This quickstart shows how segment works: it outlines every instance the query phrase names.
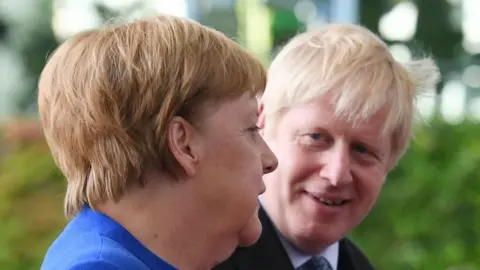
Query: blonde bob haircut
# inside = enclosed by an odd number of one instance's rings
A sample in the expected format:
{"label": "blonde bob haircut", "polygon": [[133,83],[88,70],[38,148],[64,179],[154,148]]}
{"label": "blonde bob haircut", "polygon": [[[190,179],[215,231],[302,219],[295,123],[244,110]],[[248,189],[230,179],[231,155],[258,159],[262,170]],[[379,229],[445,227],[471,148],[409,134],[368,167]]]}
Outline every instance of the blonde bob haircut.
{"label": "blonde bob haircut", "polygon": [[178,165],[166,146],[166,129],[173,116],[181,116],[194,124],[203,107],[240,96],[248,92],[259,96],[265,87],[266,73],[262,63],[237,44],[219,32],[190,20],[169,16],[160,16],[78,34],[58,47],[49,59],[40,76],[38,102],[41,121],[46,139],[56,163],[68,180],[65,202],[65,211],[68,218],[75,216],[86,203],[95,208],[96,203],[108,200],[118,201],[131,185],[145,185],[142,174],[147,166],[151,165],[171,175]]}
{"label": "blonde bob haircut", "polygon": [[433,60],[429,58],[414,60],[405,64],[401,64],[394,59],[385,43],[379,38],[367,29],[361,26],[348,24],[331,24],[324,27],[303,33],[293,38],[278,54],[272,62],[269,69],[267,85],[261,100],[266,118],[272,117],[276,118],[280,116],[283,109],[299,103],[304,103],[328,93],[334,103],[336,116],[349,121],[354,125],[371,117],[382,108],[387,108],[386,120],[384,124],[383,131],[393,137],[392,154],[392,165],[404,154],[410,140],[415,114],[415,100],[420,90],[435,87],[439,77],[438,69]]}

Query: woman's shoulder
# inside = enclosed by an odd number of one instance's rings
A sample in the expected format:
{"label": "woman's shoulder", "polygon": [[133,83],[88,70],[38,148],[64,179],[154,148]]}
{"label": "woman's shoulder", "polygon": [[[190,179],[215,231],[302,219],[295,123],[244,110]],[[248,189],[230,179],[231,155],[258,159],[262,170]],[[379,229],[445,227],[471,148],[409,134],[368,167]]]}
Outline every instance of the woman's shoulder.
{"label": "woman's shoulder", "polygon": [[95,233],[83,233],[75,235],[67,235],[61,234],[52,245],[47,252],[42,265],[41,270],[50,270],[63,269],[76,270],[89,269],[93,270],[98,269],[112,270],[135,269],[146,269],[142,262],[121,245],[109,238]]}
{"label": "woman's shoulder", "polygon": [[129,269],[123,266],[122,267],[117,264],[115,264],[112,262],[105,261],[99,260],[91,260],[87,261],[77,262],[63,269],[74,270],[122,270],[124,269],[126,270]]}

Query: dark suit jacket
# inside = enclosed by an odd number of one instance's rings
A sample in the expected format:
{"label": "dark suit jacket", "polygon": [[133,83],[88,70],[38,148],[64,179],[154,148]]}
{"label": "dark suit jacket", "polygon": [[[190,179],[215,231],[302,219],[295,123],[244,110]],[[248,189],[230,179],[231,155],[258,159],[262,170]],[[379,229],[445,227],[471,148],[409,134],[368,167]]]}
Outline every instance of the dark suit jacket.
{"label": "dark suit jacket", "polygon": [[[293,266],[286,252],[283,247],[271,221],[262,207],[259,212],[259,216],[263,226],[262,235],[255,245],[245,248],[238,248],[228,260],[216,266],[213,270],[294,270]],[[345,238],[340,241],[339,246],[339,259],[338,270],[372,270],[374,269],[368,260],[356,246],[349,240]]]}

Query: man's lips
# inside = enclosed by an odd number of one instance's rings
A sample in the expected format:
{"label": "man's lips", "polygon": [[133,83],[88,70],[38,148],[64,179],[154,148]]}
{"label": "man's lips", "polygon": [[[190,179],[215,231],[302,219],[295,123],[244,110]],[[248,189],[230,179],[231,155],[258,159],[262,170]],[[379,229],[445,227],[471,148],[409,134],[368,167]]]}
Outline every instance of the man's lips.
{"label": "man's lips", "polygon": [[330,206],[341,206],[346,204],[347,203],[351,202],[352,201],[348,197],[331,194],[326,193],[314,192],[305,191],[305,194],[309,196],[311,198],[325,205]]}

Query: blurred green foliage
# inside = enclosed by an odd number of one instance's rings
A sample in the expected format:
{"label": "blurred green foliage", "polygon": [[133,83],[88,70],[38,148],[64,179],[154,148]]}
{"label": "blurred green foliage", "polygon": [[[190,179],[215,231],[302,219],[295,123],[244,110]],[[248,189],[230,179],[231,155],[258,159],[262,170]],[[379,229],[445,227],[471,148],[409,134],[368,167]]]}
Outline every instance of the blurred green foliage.
{"label": "blurred green foliage", "polygon": [[[63,215],[63,197],[65,182],[60,172],[56,167],[46,145],[43,140],[28,140],[35,137],[30,134],[22,134],[15,132],[16,138],[4,139],[0,145],[0,265],[0,269],[19,270],[28,270],[38,269],[44,254],[46,250],[65,224],[66,220]],[[39,132],[39,130],[24,129],[29,132]]]}
{"label": "blurred green foliage", "polygon": [[[480,142],[476,136],[480,133],[480,125],[466,122],[460,125],[451,125],[438,121],[417,132],[415,140],[397,168],[389,175],[378,203],[371,214],[354,232],[352,236],[379,269],[398,270],[423,269],[427,270],[452,269],[480,269],[480,247],[478,243],[480,239]],[[52,159],[45,142],[36,135],[24,133],[33,132],[40,133],[39,129],[32,128],[20,129],[15,132],[9,132],[10,138],[1,144],[2,156],[0,162],[0,269],[19,270],[38,269],[47,248],[66,223],[62,210],[65,181]]]}
{"label": "blurred green foliage", "polygon": [[416,133],[415,140],[397,168],[390,173],[377,204],[365,221],[354,231],[353,237],[379,269],[405,270],[416,269],[432,270],[445,269],[480,269],[480,178],[480,141],[477,136],[480,132],[480,125],[467,122],[460,125],[449,125],[436,120],[427,128]]}
{"label": "blurred green foliage", "polygon": [[[351,235],[374,262],[378,269],[398,270],[421,269],[430,270],[447,269],[480,269],[480,182],[480,140],[476,137],[480,132],[480,125],[466,122],[460,125],[450,125],[436,120],[431,126],[416,133],[416,140],[397,168],[390,174],[377,204],[370,215]],[[19,270],[38,269],[46,250],[66,223],[63,213],[64,178],[56,167],[45,143],[41,138],[39,129],[28,128],[22,133],[15,132],[0,142],[0,269]],[[458,45],[462,34],[450,27],[446,1],[426,0],[415,0],[419,7],[420,17],[415,41],[424,44],[437,60],[459,59]],[[20,44],[13,44],[24,57],[30,84],[34,85],[39,73],[45,62],[45,57],[58,43],[54,38],[50,25],[51,15],[51,0],[43,0],[41,7],[41,14],[29,33],[33,37]],[[279,45],[286,41],[302,27],[290,11],[276,10],[272,30],[275,45]],[[361,23],[378,34],[378,19],[395,1],[362,0],[360,13]],[[36,87],[32,87],[16,101],[20,111],[35,107]],[[444,75],[456,67],[441,65]]]}

